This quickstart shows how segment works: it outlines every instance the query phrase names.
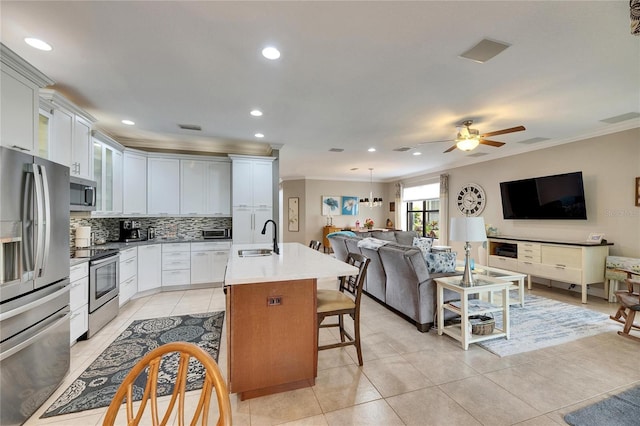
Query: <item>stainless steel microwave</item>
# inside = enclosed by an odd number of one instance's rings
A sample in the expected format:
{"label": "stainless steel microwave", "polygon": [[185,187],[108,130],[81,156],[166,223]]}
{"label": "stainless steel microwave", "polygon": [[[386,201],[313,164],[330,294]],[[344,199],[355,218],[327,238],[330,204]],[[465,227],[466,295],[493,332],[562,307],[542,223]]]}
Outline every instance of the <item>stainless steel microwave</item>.
{"label": "stainless steel microwave", "polygon": [[70,177],[70,211],[92,211],[96,210],[97,184],[95,181],[74,177]]}

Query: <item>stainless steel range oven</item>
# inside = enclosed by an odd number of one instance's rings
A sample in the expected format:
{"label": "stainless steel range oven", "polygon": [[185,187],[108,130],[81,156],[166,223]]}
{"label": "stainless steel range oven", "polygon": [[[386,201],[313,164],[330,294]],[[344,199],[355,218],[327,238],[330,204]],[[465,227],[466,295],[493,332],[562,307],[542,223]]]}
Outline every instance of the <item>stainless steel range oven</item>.
{"label": "stainless steel range oven", "polygon": [[119,251],[116,249],[91,249],[87,250],[76,250],[75,257],[89,257],[89,295],[88,306],[89,310],[88,321],[88,330],[86,338],[90,338],[109,322],[118,315],[119,309]]}

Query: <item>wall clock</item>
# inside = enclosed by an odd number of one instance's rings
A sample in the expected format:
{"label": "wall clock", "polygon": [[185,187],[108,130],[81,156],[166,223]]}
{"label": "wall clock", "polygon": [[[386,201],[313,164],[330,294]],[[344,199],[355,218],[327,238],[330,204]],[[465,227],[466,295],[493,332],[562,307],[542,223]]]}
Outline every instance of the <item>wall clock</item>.
{"label": "wall clock", "polygon": [[478,216],[483,210],[485,206],[486,200],[485,192],[479,185],[472,183],[464,184],[458,193],[456,202],[460,212],[466,216]]}

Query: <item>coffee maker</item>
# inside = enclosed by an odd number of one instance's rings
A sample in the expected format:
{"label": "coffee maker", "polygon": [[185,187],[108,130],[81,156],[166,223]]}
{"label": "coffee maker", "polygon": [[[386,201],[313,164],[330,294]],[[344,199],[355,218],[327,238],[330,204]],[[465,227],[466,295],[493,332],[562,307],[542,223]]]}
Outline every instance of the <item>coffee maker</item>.
{"label": "coffee maker", "polygon": [[140,222],[133,220],[120,220],[119,225],[119,242],[125,242],[140,241],[142,240],[140,228]]}

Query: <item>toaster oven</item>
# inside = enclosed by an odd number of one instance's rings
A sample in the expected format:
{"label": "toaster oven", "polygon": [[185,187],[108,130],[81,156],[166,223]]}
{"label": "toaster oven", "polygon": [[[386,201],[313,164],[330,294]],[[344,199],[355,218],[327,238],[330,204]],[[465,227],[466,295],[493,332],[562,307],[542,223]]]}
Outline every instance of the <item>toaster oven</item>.
{"label": "toaster oven", "polygon": [[205,239],[231,239],[231,228],[215,228],[217,229],[202,230],[202,237]]}

